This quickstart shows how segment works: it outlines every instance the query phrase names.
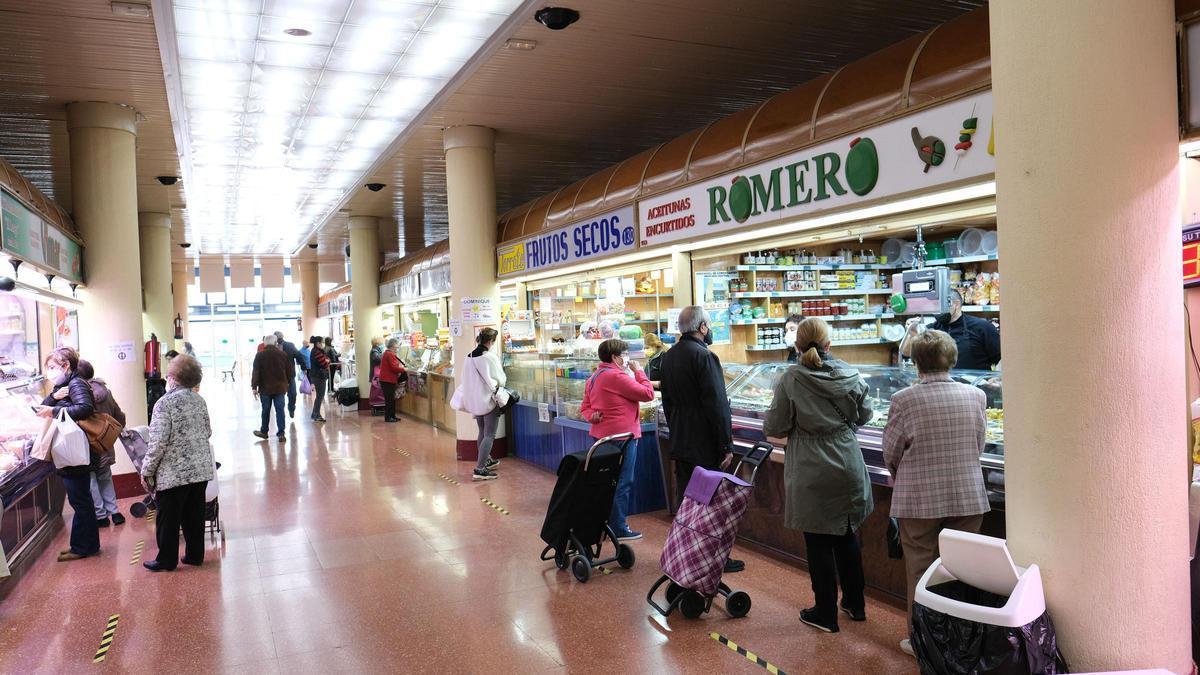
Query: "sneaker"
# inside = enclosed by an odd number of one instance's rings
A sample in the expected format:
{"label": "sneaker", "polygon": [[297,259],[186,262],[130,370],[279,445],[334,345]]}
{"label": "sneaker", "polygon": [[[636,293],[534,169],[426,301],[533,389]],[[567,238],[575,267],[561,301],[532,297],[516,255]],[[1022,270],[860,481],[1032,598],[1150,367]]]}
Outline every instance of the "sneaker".
{"label": "sneaker", "polygon": [[643,537],[642,533],[626,529],[624,531],[618,530],[616,532],[618,541],[622,542],[627,541],[633,541],[641,539]]}
{"label": "sneaker", "polygon": [[316,422],[321,423],[325,423],[326,419],[320,416],[313,418],[313,421]]}
{"label": "sneaker", "polygon": [[844,605],[844,604],[840,606],[841,611],[849,616],[853,621],[860,622],[866,621],[865,609],[854,611]]}
{"label": "sneaker", "polygon": [[802,610],[799,617],[801,622],[828,633],[835,633],[839,632],[839,628],[836,622],[828,623],[822,621],[818,619],[815,607]]}
{"label": "sneaker", "polygon": [[745,567],[744,561],[732,559],[727,559],[723,569],[723,573],[735,573],[743,571]]}
{"label": "sneaker", "polygon": [[126,519],[120,512],[112,514],[111,518],[113,525],[122,525],[126,523]]}
{"label": "sneaker", "polygon": [[97,526],[100,528],[108,528],[110,525],[110,521],[108,517],[104,517],[106,518],[101,518],[97,519]]}
{"label": "sneaker", "polygon": [[910,656],[915,656],[915,652],[911,644],[911,639],[902,639],[899,644],[901,651]]}
{"label": "sneaker", "polygon": [[57,557],[57,562],[64,562],[77,560],[89,557],[69,550],[60,553]]}
{"label": "sneaker", "polygon": [[472,480],[478,481],[491,480],[498,478],[497,474],[487,469],[480,469],[476,468],[473,472]]}
{"label": "sneaker", "polygon": [[289,409],[288,414],[289,412],[289,418],[294,419],[295,415],[295,410],[293,409]]}
{"label": "sneaker", "polygon": [[277,434],[277,439],[281,441],[285,440],[286,438],[286,434],[284,433],[281,433]]}
{"label": "sneaker", "polygon": [[486,470],[493,471],[497,468],[500,463],[499,459],[489,458],[485,463],[484,467]]}
{"label": "sneaker", "polygon": [[256,437],[265,440],[269,438],[268,434],[264,431],[259,430],[255,430],[252,434]]}

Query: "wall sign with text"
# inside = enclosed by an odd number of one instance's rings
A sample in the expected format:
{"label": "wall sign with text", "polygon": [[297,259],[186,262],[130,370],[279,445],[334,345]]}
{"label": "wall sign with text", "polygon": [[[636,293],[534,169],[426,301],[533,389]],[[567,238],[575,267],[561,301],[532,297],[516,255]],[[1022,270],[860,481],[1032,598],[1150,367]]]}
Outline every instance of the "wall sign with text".
{"label": "wall sign with text", "polygon": [[578,262],[603,258],[619,253],[632,251],[636,245],[636,234],[634,208],[630,205],[605,214],[556,229],[537,234],[516,242],[497,247],[497,271],[500,278],[536,272]]}
{"label": "wall sign with text", "polygon": [[993,174],[995,170],[991,94],[990,90],[933,107],[852,135],[845,136],[638,202],[641,247],[706,237],[751,226],[806,216]]}

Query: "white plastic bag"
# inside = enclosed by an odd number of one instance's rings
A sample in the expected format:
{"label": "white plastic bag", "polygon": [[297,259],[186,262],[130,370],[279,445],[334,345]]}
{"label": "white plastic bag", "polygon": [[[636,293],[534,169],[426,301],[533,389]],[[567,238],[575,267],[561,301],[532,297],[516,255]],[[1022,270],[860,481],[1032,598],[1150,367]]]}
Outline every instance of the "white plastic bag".
{"label": "white plastic bag", "polygon": [[68,416],[66,410],[62,409],[58,413],[54,423],[56,431],[51,449],[51,454],[56,468],[62,468],[74,466],[87,466],[90,462],[89,442],[85,432],[81,429],[75,421]]}

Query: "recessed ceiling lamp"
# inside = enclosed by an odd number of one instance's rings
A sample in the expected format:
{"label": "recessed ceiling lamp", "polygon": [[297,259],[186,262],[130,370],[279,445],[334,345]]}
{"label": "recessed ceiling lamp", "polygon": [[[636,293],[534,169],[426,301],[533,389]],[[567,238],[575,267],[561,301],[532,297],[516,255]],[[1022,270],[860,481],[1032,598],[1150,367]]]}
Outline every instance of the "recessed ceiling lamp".
{"label": "recessed ceiling lamp", "polygon": [[505,44],[505,48],[510,50],[531,51],[536,48],[537,44],[536,40],[521,39],[513,38],[507,40]]}
{"label": "recessed ceiling lamp", "polygon": [[110,5],[112,13],[117,16],[135,18],[147,18],[151,16],[150,6],[144,3],[130,2],[111,2]]}
{"label": "recessed ceiling lamp", "polygon": [[302,28],[289,28],[282,31],[286,34],[293,37],[306,37],[311,35],[312,33],[310,30]]}

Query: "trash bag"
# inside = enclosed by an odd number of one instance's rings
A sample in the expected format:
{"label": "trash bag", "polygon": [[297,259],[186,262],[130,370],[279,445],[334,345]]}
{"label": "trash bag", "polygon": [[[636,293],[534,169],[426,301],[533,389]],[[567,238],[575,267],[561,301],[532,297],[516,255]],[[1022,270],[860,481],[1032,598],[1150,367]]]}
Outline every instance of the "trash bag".
{"label": "trash bag", "polygon": [[[1057,647],[1055,630],[1047,612],[1021,628],[989,625],[948,615],[914,602],[912,609],[912,629],[911,644],[917,657],[922,675],[1048,675],[1068,672],[1067,665]],[[1006,604],[1008,597],[972,587],[960,581],[951,581],[928,588],[929,590],[950,599],[987,607],[1000,608]]]}
{"label": "trash bag", "polygon": [[337,389],[336,398],[339,404],[345,407],[357,406],[359,402],[359,389],[355,386],[341,387]]}

